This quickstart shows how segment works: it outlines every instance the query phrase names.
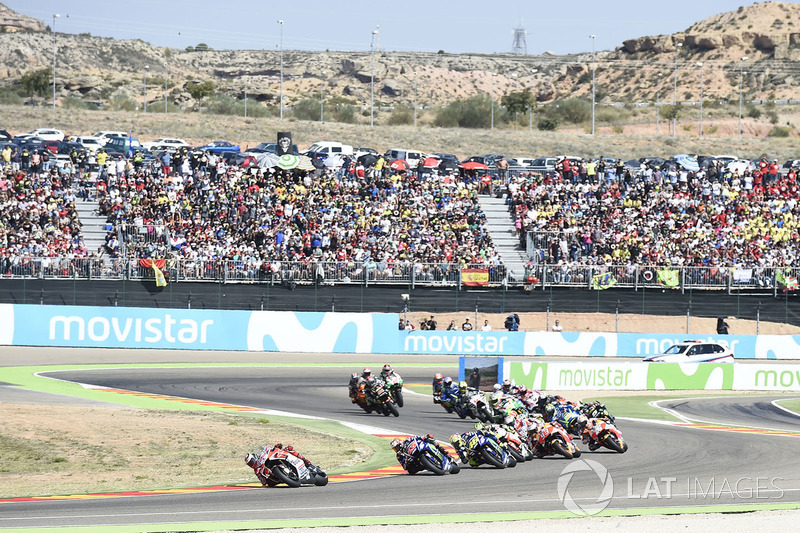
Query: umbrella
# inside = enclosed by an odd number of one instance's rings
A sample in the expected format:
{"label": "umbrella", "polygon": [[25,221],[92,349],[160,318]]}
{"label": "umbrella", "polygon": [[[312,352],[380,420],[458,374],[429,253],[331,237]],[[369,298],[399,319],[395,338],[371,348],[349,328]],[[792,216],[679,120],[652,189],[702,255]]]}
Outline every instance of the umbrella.
{"label": "umbrella", "polygon": [[473,161],[461,164],[460,167],[466,170],[487,170],[488,166],[485,164]]}
{"label": "umbrella", "polygon": [[264,168],[271,168],[277,166],[279,159],[277,155],[273,153],[267,152],[265,153],[260,153],[255,155],[255,158],[259,167]]}
{"label": "umbrella", "polygon": [[308,171],[312,171],[316,168],[313,163],[310,157],[302,155],[298,157],[299,161],[296,168],[300,170]]}
{"label": "umbrella", "polygon": [[437,158],[433,157],[429,157],[424,160],[423,165],[426,168],[436,168],[439,166],[440,162]]}
{"label": "umbrella", "polygon": [[277,165],[280,168],[284,170],[288,170],[296,168],[300,162],[299,158],[297,156],[290,154],[285,154],[279,157]]}
{"label": "umbrella", "polygon": [[392,170],[399,171],[403,171],[408,170],[409,166],[406,160],[397,159],[390,162],[389,166]]}
{"label": "umbrella", "polygon": [[378,156],[368,153],[363,155],[358,158],[358,162],[366,167],[371,166],[378,160]]}
{"label": "umbrella", "polygon": [[325,168],[325,164],[324,163],[321,159],[315,158],[311,158],[311,162],[315,169],[321,169]]}

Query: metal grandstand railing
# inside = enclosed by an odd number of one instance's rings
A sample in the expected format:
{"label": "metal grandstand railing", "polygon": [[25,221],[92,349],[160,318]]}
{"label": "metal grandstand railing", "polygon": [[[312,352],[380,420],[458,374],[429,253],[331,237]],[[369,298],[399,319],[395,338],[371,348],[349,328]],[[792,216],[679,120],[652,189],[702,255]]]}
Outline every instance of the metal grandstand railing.
{"label": "metal grandstand railing", "polygon": [[[542,290],[551,287],[566,287],[592,289],[621,288],[631,289],[658,288],[681,290],[752,290],[777,292],[800,277],[800,268],[690,267],[669,267],[650,265],[613,265],[607,266],[530,264],[521,280],[508,275],[504,267],[478,264],[405,262],[390,264],[379,262],[320,262],[314,261],[266,263],[254,260],[199,260],[182,259],[168,259],[164,270],[171,282],[257,283],[273,284],[329,284],[379,286],[460,286],[462,268],[488,268],[488,286],[524,287],[534,290]],[[64,257],[7,257],[0,260],[0,273],[4,278],[51,279],[145,280],[154,278],[153,269],[141,266],[138,259],[104,257],[98,258]]]}

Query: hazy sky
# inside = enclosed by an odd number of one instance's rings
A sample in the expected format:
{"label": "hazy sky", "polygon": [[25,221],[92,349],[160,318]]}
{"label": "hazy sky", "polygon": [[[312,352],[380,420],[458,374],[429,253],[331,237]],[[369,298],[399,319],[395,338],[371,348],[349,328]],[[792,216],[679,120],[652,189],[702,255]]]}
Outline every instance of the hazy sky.
{"label": "hazy sky", "polygon": [[596,34],[596,50],[613,49],[629,38],[683,31],[697,21],[745,5],[741,0],[674,0],[664,1],[632,0],[512,1],[508,0],[478,1],[406,0],[391,2],[380,0],[350,0],[339,2],[311,0],[257,1],[233,0],[144,0],[117,1],[96,0],[2,0],[9,8],[52,24],[54,12],[62,15],[56,22],[56,31],[120,38],[140,38],[156,45],[183,48],[203,42],[216,49],[257,49],[278,48],[280,40],[278,19],[283,19],[283,45],[285,49],[320,50],[369,50],[373,30],[379,25],[380,49],[402,51],[495,53],[512,51],[512,29],[521,25],[527,30],[527,50],[530,55],[550,51],[561,54],[591,51],[592,45],[589,35]]}

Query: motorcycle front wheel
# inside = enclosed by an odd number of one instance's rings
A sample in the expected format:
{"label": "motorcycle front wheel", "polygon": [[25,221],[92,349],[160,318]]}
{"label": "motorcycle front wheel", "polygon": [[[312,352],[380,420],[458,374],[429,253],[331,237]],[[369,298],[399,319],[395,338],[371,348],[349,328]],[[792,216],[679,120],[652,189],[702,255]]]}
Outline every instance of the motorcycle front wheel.
{"label": "motorcycle front wheel", "polygon": [[487,450],[482,448],[481,452],[481,456],[484,462],[495,467],[501,469],[506,467],[501,460]]}
{"label": "motorcycle front wheel", "polygon": [[398,407],[402,408],[404,404],[403,395],[402,389],[397,389],[394,394],[395,402],[396,403]]}
{"label": "motorcycle front wheel", "polygon": [[604,444],[609,448],[619,453],[624,453],[625,451],[619,443],[616,438],[612,436],[608,436],[604,441]]}
{"label": "motorcycle front wheel", "polygon": [[554,453],[561,455],[568,459],[572,459],[573,454],[568,451],[560,441],[555,440],[551,443],[551,447]]}
{"label": "motorcycle front wheel", "polygon": [[279,480],[287,485],[292,488],[297,488],[301,486],[301,482],[297,476],[293,471],[286,471],[282,465],[280,465],[270,470]]}
{"label": "motorcycle front wheel", "polygon": [[430,458],[426,455],[420,455],[420,463],[428,470],[439,476],[444,475],[444,470],[439,466]]}
{"label": "motorcycle front wheel", "polygon": [[507,449],[508,453],[514,458],[517,463],[520,463],[525,462],[526,459],[521,453],[511,446],[508,446]]}
{"label": "motorcycle front wheel", "polygon": [[321,471],[317,472],[315,476],[314,483],[317,486],[326,486],[328,483],[328,477],[326,473]]}
{"label": "motorcycle front wheel", "polygon": [[384,405],[385,413],[386,417],[390,412],[394,417],[399,417],[399,412],[395,403],[391,401],[390,401]]}

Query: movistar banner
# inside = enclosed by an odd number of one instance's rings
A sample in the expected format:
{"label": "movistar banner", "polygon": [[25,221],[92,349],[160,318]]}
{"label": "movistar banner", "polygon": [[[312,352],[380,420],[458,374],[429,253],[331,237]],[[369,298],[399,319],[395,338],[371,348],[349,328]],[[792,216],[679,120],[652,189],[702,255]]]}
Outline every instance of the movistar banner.
{"label": "movistar banner", "polygon": [[800,365],[760,364],[722,364],[700,363],[688,364],[666,363],[634,363],[566,362],[562,363],[515,361],[504,360],[503,377],[528,387],[543,390],[750,390],[777,391],[800,391]]}

